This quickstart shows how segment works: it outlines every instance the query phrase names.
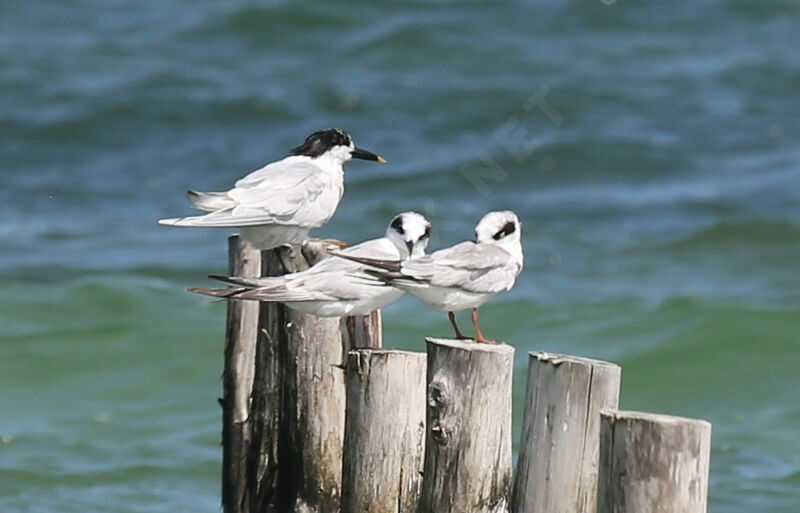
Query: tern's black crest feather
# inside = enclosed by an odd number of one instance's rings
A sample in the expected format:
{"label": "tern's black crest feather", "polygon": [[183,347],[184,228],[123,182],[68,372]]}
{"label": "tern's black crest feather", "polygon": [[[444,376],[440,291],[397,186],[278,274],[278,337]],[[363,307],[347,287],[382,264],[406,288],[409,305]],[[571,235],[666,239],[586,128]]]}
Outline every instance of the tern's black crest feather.
{"label": "tern's black crest feather", "polygon": [[352,143],[352,137],[344,131],[339,129],[326,129],[315,132],[308,136],[304,142],[291,150],[292,155],[305,156],[315,158],[323,154],[335,146],[350,146]]}
{"label": "tern's black crest feather", "polygon": [[496,233],[493,235],[493,239],[498,240],[512,233],[516,230],[516,226],[514,222],[509,221]]}

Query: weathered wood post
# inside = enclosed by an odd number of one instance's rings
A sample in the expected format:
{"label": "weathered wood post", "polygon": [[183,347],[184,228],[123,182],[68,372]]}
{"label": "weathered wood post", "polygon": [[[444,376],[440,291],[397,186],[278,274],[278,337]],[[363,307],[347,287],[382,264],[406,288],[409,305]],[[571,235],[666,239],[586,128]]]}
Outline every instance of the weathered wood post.
{"label": "weathered wood post", "polygon": [[668,416],[624,411],[608,411],[601,415],[600,467],[598,497],[598,513],[706,513],[711,436],[711,424],[705,421]]}
{"label": "weathered wood post", "polygon": [[[248,421],[255,366],[255,355],[259,310],[257,302],[231,301],[227,306],[226,338],[224,351],[223,396],[220,400],[222,408],[222,435],[223,457],[222,484],[222,502],[226,512],[249,513],[246,484],[250,481],[247,471],[246,458],[250,441],[250,425]],[[229,248],[229,273],[234,276],[255,277],[261,276],[261,253],[236,235],[228,238]]]}
{"label": "weathered wood post", "polygon": [[512,510],[516,513],[595,513],[596,508],[600,426],[600,410],[615,409],[618,405],[621,371],[619,366],[606,362],[578,357],[540,352],[529,352],[529,367],[520,450],[514,483]]}
{"label": "weathered wood post", "polygon": [[[345,406],[344,357],[352,341],[377,332],[369,326],[371,321],[358,318],[348,323],[360,329],[348,330],[345,319],[322,318],[297,312],[277,303],[254,303],[259,309],[255,343],[251,401],[247,413],[249,442],[245,450],[237,455],[233,450],[223,449],[236,459],[225,466],[223,483],[233,491],[223,492],[223,496],[232,499],[223,503],[226,513],[250,513],[294,511],[320,513],[339,512],[341,491],[341,469]],[[320,242],[310,242],[302,247],[283,247],[261,253],[261,276],[274,276],[302,270],[325,256],[325,246]],[[234,463],[245,468],[237,475],[228,470]],[[380,340],[359,341],[363,345],[380,346]],[[250,332],[239,330],[240,335],[250,336]],[[244,346],[254,342],[240,341]]]}
{"label": "weathered wood post", "polygon": [[418,511],[422,513],[503,513],[507,511],[512,473],[511,430],[512,373],[514,349],[507,345],[480,344],[470,341],[428,338],[427,399],[425,455],[422,491]]}
{"label": "weathered wood post", "polygon": [[344,447],[342,485],[342,513],[415,513],[421,485],[425,427],[426,369],[426,354],[394,350],[360,349],[349,351],[346,376],[347,402]]}
{"label": "weathered wood post", "polygon": [[382,318],[380,310],[375,310],[368,315],[360,317],[347,317],[342,319],[342,335],[344,339],[343,345],[350,348],[370,348],[374,349],[382,347]]}

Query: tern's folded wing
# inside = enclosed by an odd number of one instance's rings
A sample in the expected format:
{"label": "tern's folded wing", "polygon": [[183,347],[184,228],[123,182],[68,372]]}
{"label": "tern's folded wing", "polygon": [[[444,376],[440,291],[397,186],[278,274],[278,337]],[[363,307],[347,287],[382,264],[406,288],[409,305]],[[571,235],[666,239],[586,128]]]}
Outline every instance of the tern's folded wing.
{"label": "tern's folded wing", "polygon": [[232,299],[243,299],[276,302],[332,301],[355,300],[361,300],[376,296],[391,288],[380,281],[363,273],[350,273],[343,271],[319,273],[307,275],[301,278],[289,281],[284,285],[273,287],[260,287],[252,288],[245,286],[222,289],[189,289],[193,292]]}
{"label": "tern's folded wing", "polygon": [[298,290],[288,290],[283,287],[269,288],[265,287],[257,288],[237,287],[215,288],[209,288],[189,287],[187,291],[199,294],[220,298],[242,300],[252,300],[268,302],[288,302],[311,301],[321,301],[336,300],[337,298],[314,291]]}
{"label": "tern's folded wing", "polygon": [[400,273],[403,277],[397,280],[407,279],[412,281],[425,282],[437,287],[458,288],[472,292],[491,293],[509,289],[513,285],[518,269],[510,254],[497,246],[465,242],[436,252],[428,256],[403,262]]}
{"label": "tern's folded wing", "polygon": [[334,211],[342,193],[342,187],[336,180],[323,173],[313,164],[299,162],[285,168],[281,174],[276,174],[260,182],[248,182],[244,185],[236,187],[227,193],[238,204],[231,214],[244,218],[261,215],[271,222],[283,224],[315,225],[322,219],[327,219]]}
{"label": "tern's folded wing", "polygon": [[312,291],[317,294],[323,295],[340,300],[361,300],[377,296],[386,291],[392,289],[381,281],[359,270],[352,271],[337,271],[317,274],[310,276],[302,283],[292,283],[287,289],[291,291],[296,290]]}
{"label": "tern's folded wing", "polygon": [[248,290],[234,296],[236,299],[248,299],[272,302],[291,302],[314,301],[327,301],[338,300],[338,298],[317,291],[300,289],[292,289],[280,288],[274,289],[258,288]]}
{"label": "tern's folded wing", "polygon": [[309,161],[290,156],[279,161],[270,163],[252,172],[235,182],[234,186],[238,188],[250,187],[262,183],[266,182],[270,183],[279,180],[285,179],[292,176],[298,179],[302,179],[302,174],[292,171],[293,167],[299,170],[304,166],[320,170]]}
{"label": "tern's folded wing", "polygon": [[189,226],[228,227],[259,226],[267,224],[290,225],[312,229],[323,225],[334,213],[342,194],[341,184],[320,172],[318,167],[310,163],[297,162],[290,166],[286,166],[283,173],[271,173],[268,178],[258,181],[248,181],[226,192],[232,203],[230,207],[200,216],[161,220],[161,224]]}
{"label": "tern's folded wing", "polygon": [[[385,291],[387,287],[383,282],[363,272],[365,266],[360,263],[342,258],[326,258],[307,270],[278,277],[251,278],[210,275],[210,278],[236,286],[226,289],[210,289],[192,288],[192,292],[229,298],[287,302],[315,301],[356,300],[372,297]],[[399,253],[396,247],[388,239],[382,238],[364,242],[346,249],[342,252],[350,255],[369,255],[379,257],[397,258]]]}
{"label": "tern's folded wing", "polygon": [[268,277],[242,277],[218,275],[208,275],[209,278],[229,284],[251,288],[274,288],[286,284],[286,276]]}

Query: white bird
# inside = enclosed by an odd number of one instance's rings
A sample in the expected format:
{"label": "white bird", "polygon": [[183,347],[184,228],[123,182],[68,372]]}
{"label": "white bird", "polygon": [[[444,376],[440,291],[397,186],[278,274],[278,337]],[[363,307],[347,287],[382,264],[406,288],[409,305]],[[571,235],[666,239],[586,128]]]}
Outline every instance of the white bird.
{"label": "white bird", "polygon": [[476,332],[475,341],[483,343],[495,343],[484,338],[479,327],[478,308],[501,292],[511,289],[523,266],[523,255],[521,241],[521,225],[518,217],[513,211],[496,211],[487,213],[475,227],[476,242],[466,241],[422,257],[406,261],[396,260],[383,260],[357,257],[340,252],[333,254],[343,258],[372,266],[377,269],[364,271],[379,278],[384,282],[413,295],[437,310],[447,312],[457,338],[466,339],[456,325],[454,312],[472,308],[472,321]]}
{"label": "white bird", "polygon": [[[337,317],[367,314],[374,310],[395,302],[403,295],[403,291],[390,286],[363,272],[368,266],[348,260],[333,258],[326,258],[307,270],[278,277],[263,278],[211,277],[234,285],[233,287],[212,289],[200,288],[188,288],[190,292],[230,299],[245,299],[269,302],[280,302],[296,310],[324,317]],[[395,217],[387,229],[385,237],[366,241],[342,251],[341,255],[398,261],[424,256],[430,235],[430,224],[420,213],[406,212]]]}
{"label": "white bird", "polygon": [[325,225],[335,213],[344,191],[344,175],[343,164],[353,158],[381,162],[386,162],[383,158],[371,152],[356,147],[350,135],[340,129],[327,129],[312,133],[300,146],[291,149],[291,155],[279,161],[271,163],[238,180],[233,188],[225,192],[204,192],[188,191],[187,196],[194,207],[208,213],[204,215],[158,220],[161,225],[213,227],[238,227],[241,235],[258,249],[270,249],[284,244],[301,243],[307,239],[309,231]]}

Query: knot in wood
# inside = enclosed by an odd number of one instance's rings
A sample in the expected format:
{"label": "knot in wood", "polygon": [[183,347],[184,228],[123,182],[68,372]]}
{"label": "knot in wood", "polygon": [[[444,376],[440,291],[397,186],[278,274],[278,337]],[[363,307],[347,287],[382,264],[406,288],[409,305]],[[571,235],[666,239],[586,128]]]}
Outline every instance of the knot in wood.
{"label": "knot in wood", "polygon": [[451,438],[452,432],[445,420],[447,407],[450,402],[449,391],[447,383],[444,379],[435,380],[429,385],[428,394],[428,403],[430,408],[431,420],[431,437],[434,442],[440,445],[446,445]]}
{"label": "knot in wood", "polygon": [[429,406],[435,409],[442,409],[448,401],[448,392],[446,383],[443,381],[434,381],[429,387],[429,391],[428,398]]}

